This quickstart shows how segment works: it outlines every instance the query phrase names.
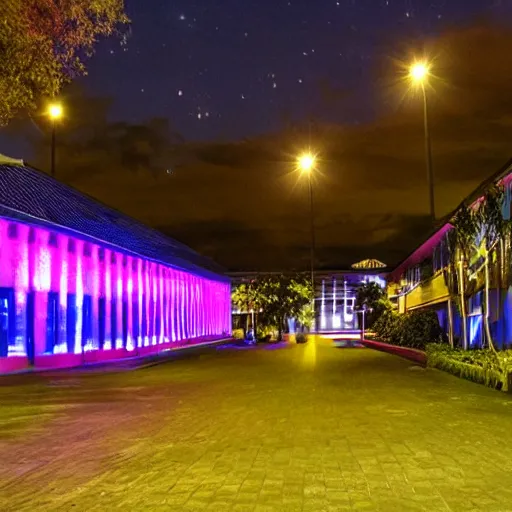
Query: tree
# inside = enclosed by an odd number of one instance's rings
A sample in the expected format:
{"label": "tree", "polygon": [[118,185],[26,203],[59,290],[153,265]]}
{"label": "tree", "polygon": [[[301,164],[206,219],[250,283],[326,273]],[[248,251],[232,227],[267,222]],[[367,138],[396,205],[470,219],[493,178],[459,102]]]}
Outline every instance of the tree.
{"label": "tree", "polygon": [[252,280],[248,282],[239,284],[234,290],[232,294],[232,303],[237,309],[244,312],[248,312],[260,309],[262,299],[260,295],[260,291],[255,280]]}
{"label": "tree", "polygon": [[315,314],[312,303],[309,303],[302,308],[296,318],[297,322],[301,326],[302,330],[306,329],[310,329],[313,324]]}
{"label": "tree", "polygon": [[[232,293],[232,305],[242,312],[245,313],[255,312],[257,314],[263,305],[264,299],[261,293],[261,288],[256,280],[250,280],[252,281],[241,283],[235,287]],[[256,337],[256,326],[252,325],[253,329],[255,330],[254,334]],[[246,333],[244,327],[244,335]]]}
{"label": "tree", "polygon": [[485,307],[484,322],[487,341],[490,349],[496,352],[490,329],[490,325],[489,321],[490,315],[490,257],[492,253],[497,254],[497,244],[503,239],[506,229],[506,225],[502,212],[504,192],[502,187],[496,186],[488,191],[485,198],[479,203],[475,213],[478,230],[480,236],[477,247],[477,254],[485,260],[483,265],[484,271],[485,286],[484,301]]}
{"label": "tree", "polygon": [[448,338],[450,346],[453,348],[455,344],[454,337],[453,305],[454,299],[458,297],[459,292],[457,264],[457,256],[458,252],[457,247],[457,240],[456,231],[453,229],[446,234],[445,242],[448,254],[448,260],[446,265],[443,270],[443,276],[448,292],[447,311],[448,309]]}
{"label": "tree", "polygon": [[307,308],[311,308],[312,297],[312,289],[310,281],[302,275],[297,275],[292,277],[280,275],[267,275],[259,277],[249,283],[242,283],[235,290],[232,297],[234,304],[238,309],[248,311],[252,309],[260,312],[258,316],[264,326],[275,328],[278,332],[278,338],[282,338],[286,320],[290,318],[295,318],[305,323],[311,320],[311,314]]}
{"label": "tree", "polygon": [[[448,233],[448,242],[450,254],[449,270],[451,277],[456,276],[456,282],[458,290],[458,303],[460,310],[462,320],[463,334],[463,349],[468,350],[468,340],[467,317],[466,297],[470,295],[474,286],[474,280],[470,280],[470,266],[471,254],[475,245],[475,241],[478,229],[478,225],[475,213],[471,206],[464,205],[457,213],[452,223],[455,228]],[[453,281],[448,283],[452,285]]]}
{"label": "tree", "polygon": [[22,110],[35,111],[41,98],[56,96],[64,84],[75,77],[86,73],[84,60],[93,53],[95,43],[101,37],[110,35],[129,22],[124,12],[124,0],[1,0],[0,5],[0,60],[2,64],[0,71],[0,124],[5,124]]}
{"label": "tree", "polygon": [[355,305],[356,311],[367,310],[365,322],[368,328],[371,328],[384,312],[391,307],[387,303],[387,299],[385,290],[375,282],[369,282],[360,285],[357,291]]}

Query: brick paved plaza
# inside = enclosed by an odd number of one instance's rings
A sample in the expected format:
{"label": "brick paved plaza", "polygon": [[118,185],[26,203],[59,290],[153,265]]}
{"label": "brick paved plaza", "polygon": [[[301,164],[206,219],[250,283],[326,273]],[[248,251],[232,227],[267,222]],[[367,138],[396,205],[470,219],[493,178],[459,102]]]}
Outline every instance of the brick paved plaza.
{"label": "brick paved plaza", "polygon": [[207,349],[203,354],[136,371],[107,374],[76,372],[40,376],[8,377],[0,381],[0,511],[144,511],[340,511],[347,510],[420,511],[512,511],[512,399],[508,396],[434,370],[417,369],[403,359],[366,349],[338,349],[325,339],[313,343],[276,348],[238,349]]}

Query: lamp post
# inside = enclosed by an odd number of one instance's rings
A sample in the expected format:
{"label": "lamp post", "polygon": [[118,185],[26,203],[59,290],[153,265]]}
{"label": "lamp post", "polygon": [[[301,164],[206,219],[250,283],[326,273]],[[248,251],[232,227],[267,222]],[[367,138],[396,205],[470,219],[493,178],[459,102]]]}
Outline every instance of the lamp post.
{"label": "lamp post", "polygon": [[410,67],[409,74],[410,78],[413,83],[421,88],[423,97],[424,109],[424,124],[425,146],[426,165],[429,191],[429,202],[430,214],[432,221],[435,221],[435,206],[434,185],[434,181],[432,159],[431,142],[429,126],[429,118],[428,97],[426,87],[426,83],[430,74],[430,66],[425,62],[416,62]]}
{"label": "lamp post", "polygon": [[298,158],[298,167],[303,174],[307,174],[309,187],[310,207],[310,228],[311,232],[310,251],[310,267],[312,291],[313,292],[312,301],[313,323],[313,327],[315,324],[315,280],[314,282],[315,274],[315,236],[314,213],[313,186],[312,181],[312,175],[316,162],[315,156],[310,153],[305,153]]}
{"label": "lamp post", "polygon": [[362,313],[362,322],[361,337],[361,341],[364,341],[365,337],[365,320],[366,310],[366,306],[363,306]]}
{"label": "lamp post", "polygon": [[52,124],[51,152],[51,173],[52,177],[55,177],[56,169],[56,122],[62,117],[63,111],[62,107],[59,103],[51,104],[48,110],[48,114],[51,120]]}

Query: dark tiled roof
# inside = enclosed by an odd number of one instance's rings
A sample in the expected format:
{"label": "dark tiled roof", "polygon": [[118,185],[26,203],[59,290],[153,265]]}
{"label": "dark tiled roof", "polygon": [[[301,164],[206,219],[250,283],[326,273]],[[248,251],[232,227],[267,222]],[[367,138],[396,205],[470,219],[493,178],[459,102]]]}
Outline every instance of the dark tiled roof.
{"label": "dark tiled roof", "polygon": [[13,218],[26,222],[45,225],[51,228],[92,239],[122,251],[131,253],[206,277],[218,279],[225,271],[207,258],[203,257],[184,245],[141,223],[87,196],[41,172],[27,166],[0,165],[0,216]]}

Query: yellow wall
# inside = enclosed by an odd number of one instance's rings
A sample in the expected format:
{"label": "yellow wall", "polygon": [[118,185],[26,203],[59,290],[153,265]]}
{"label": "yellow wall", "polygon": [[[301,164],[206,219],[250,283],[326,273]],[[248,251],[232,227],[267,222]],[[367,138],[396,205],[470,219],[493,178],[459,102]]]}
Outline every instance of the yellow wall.
{"label": "yellow wall", "polygon": [[398,311],[400,314],[404,314],[406,311],[405,307],[406,303],[406,296],[400,296],[398,302]]}
{"label": "yellow wall", "polygon": [[443,273],[439,272],[431,278],[423,282],[406,295],[405,300],[405,309],[408,310],[431,304],[442,302],[448,299],[449,294],[444,279]]}
{"label": "yellow wall", "polygon": [[387,288],[387,292],[388,298],[398,295],[400,289],[400,285],[398,283],[394,283],[390,282],[392,283],[388,283]]}

